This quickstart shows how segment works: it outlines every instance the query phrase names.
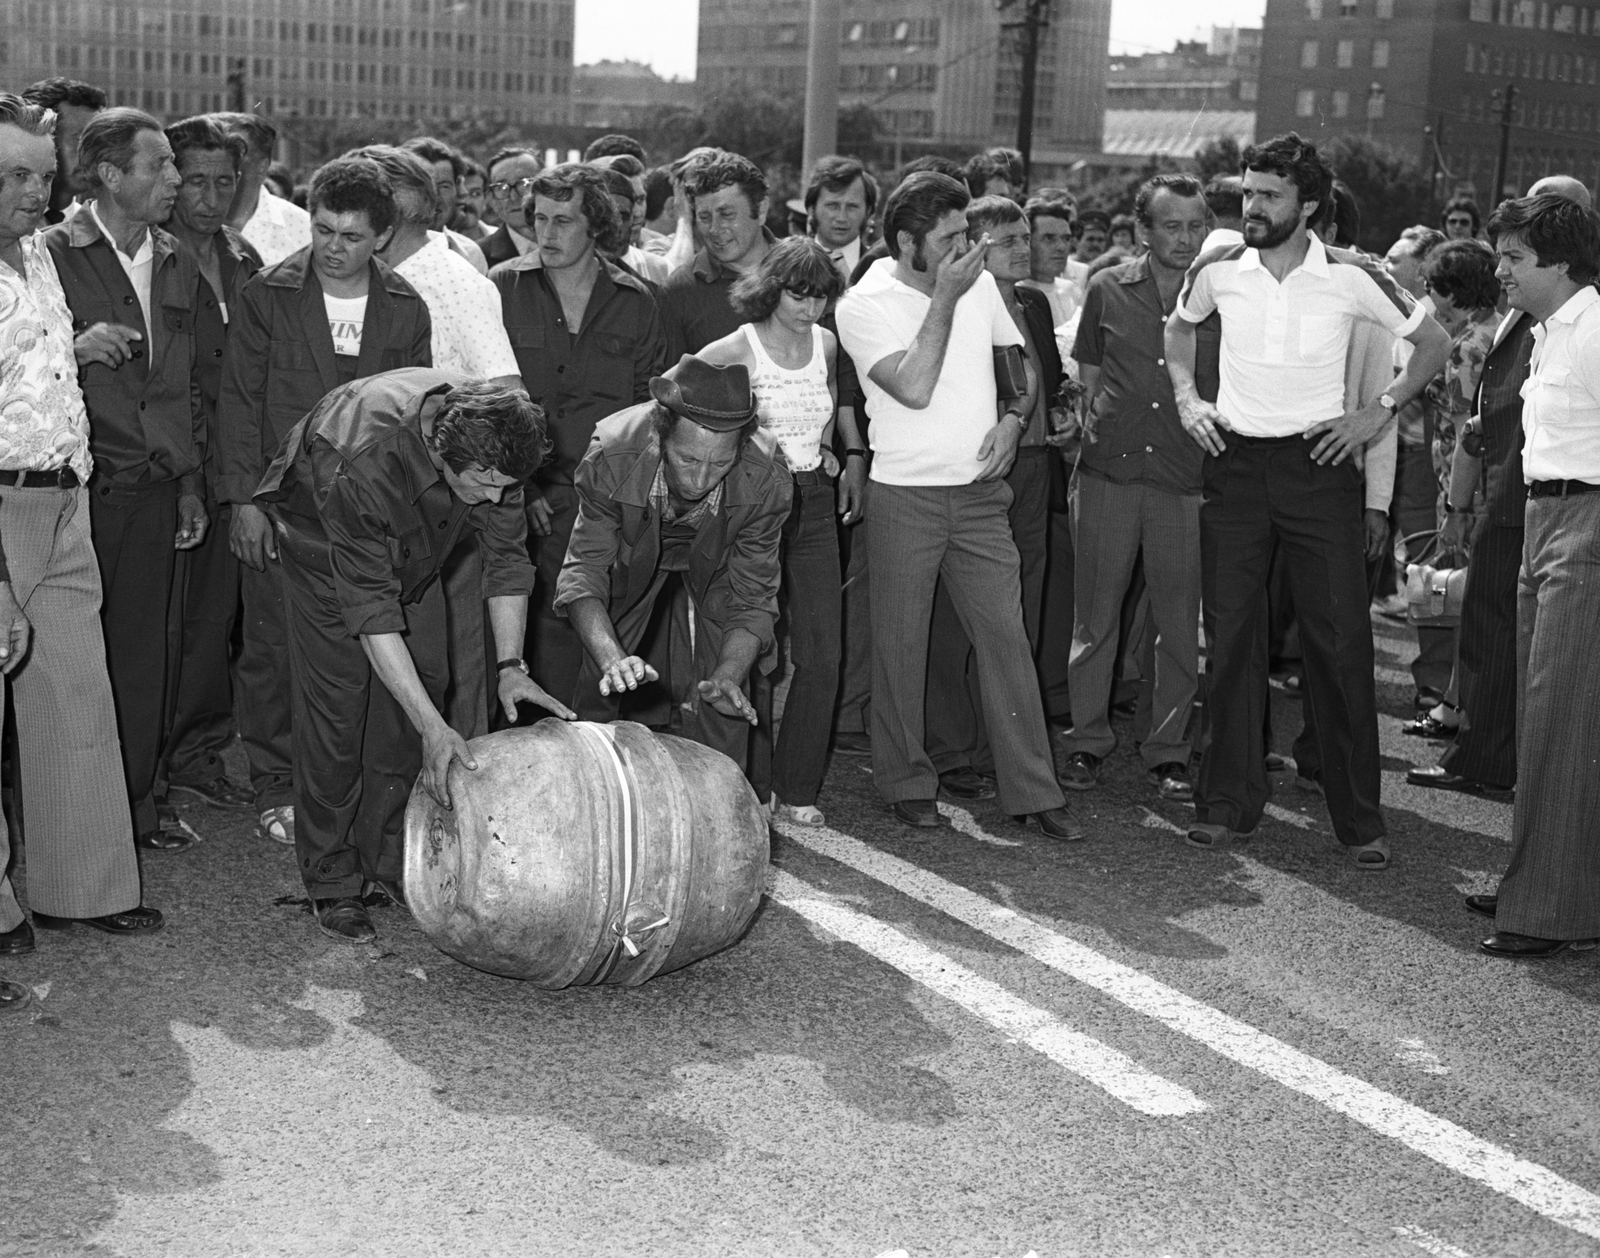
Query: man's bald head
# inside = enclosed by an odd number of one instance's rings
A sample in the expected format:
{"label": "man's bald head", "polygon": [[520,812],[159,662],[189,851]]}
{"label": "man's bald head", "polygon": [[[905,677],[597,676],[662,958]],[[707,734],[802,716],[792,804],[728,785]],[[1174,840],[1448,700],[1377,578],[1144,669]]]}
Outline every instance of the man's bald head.
{"label": "man's bald head", "polygon": [[1587,209],[1592,207],[1591,195],[1586,185],[1574,177],[1563,175],[1552,175],[1540,179],[1531,186],[1528,192],[1529,197],[1545,194],[1556,195],[1572,201]]}

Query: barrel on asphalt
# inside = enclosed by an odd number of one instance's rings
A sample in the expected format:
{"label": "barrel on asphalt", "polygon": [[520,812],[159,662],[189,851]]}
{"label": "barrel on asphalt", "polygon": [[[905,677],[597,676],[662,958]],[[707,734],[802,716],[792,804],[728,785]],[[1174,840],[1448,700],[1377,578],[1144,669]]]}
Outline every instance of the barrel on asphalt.
{"label": "barrel on asphalt", "polygon": [[436,947],[468,965],[551,989],[598,983],[636,985],[721,950],[739,939],[760,901],[768,859],[767,817],[738,765],[717,751],[628,722],[602,724],[545,720],[531,727],[500,731],[469,742],[478,770],[451,765],[449,780],[453,809],[443,809],[417,784],[407,805],[405,893],[412,913]]}

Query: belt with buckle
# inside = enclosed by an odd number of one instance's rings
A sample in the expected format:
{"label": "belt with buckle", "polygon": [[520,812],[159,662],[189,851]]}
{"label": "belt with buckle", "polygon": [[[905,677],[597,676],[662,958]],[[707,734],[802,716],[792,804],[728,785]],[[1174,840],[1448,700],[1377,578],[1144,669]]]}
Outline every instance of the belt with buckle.
{"label": "belt with buckle", "polygon": [[1600,492],[1600,484],[1577,480],[1535,480],[1528,484],[1528,495],[1533,498],[1554,497],[1565,497],[1596,492]]}
{"label": "belt with buckle", "polygon": [[0,486],[17,486],[29,488],[75,488],[81,483],[74,469],[69,466],[65,466],[59,469],[44,471],[0,470]]}

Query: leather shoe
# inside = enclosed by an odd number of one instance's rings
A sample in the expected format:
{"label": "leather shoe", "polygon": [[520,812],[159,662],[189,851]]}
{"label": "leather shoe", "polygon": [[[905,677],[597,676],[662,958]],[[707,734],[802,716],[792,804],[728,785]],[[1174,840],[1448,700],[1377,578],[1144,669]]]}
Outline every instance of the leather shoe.
{"label": "leather shoe", "polygon": [[1099,768],[1103,758],[1087,752],[1078,752],[1068,756],[1060,777],[1060,784],[1069,789],[1084,791],[1092,790],[1097,784]]}
{"label": "leather shoe", "polygon": [[108,933],[119,935],[136,935],[153,933],[163,927],[164,919],[159,910],[140,906],[129,910],[95,917],[81,918],[58,917],[34,911],[33,922],[39,929],[64,930],[75,924],[81,924]]}
{"label": "leather shoe", "polygon": [[16,928],[0,935],[0,955],[21,955],[35,952],[35,938],[31,924],[25,919]]}
{"label": "leather shoe", "polygon": [[1514,791],[1491,786],[1460,775],[1451,774],[1440,766],[1407,770],[1406,780],[1409,785],[1420,787],[1446,790],[1493,799],[1507,800],[1514,796]]}
{"label": "leather shoe", "polygon": [[1593,949],[1597,943],[1596,939],[1576,940],[1552,940],[1501,931],[1482,941],[1478,948],[1487,955],[1510,959],[1547,959],[1568,948],[1577,951]]}
{"label": "leather shoe", "polygon": [[1151,775],[1156,783],[1159,795],[1165,799],[1184,802],[1192,801],[1194,792],[1193,784],[1186,765],[1180,762],[1167,762],[1152,768]]}
{"label": "leather shoe", "polygon": [[1464,903],[1469,910],[1492,919],[1497,915],[1497,894],[1478,894],[1465,896]]}
{"label": "leather shoe", "polygon": [[986,800],[996,798],[996,786],[992,780],[967,765],[939,773],[939,789],[950,797],[963,800]]}
{"label": "leather shoe", "polygon": [[[1042,811],[1031,815],[1038,823],[1045,837],[1066,842],[1080,841],[1085,837],[1082,829],[1074,823],[1067,808],[1064,806]],[[1014,819],[1025,826],[1029,815],[1023,815]]]}
{"label": "leather shoe", "polygon": [[896,801],[892,805],[892,811],[896,818],[908,825],[919,828],[939,828],[946,824],[938,812],[935,801],[931,799],[909,799]]}
{"label": "leather shoe", "polygon": [[196,797],[212,806],[233,811],[249,812],[254,810],[254,795],[251,790],[234,784],[223,774],[208,782],[187,783],[169,782],[169,792],[182,792]]}
{"label": "leather shoe", "polygon": [[369,944],[375,941],[377,932],[361,899],[354,896],[314,899],[312,903],[322,933],[341,942],[356,944]]}
{"label": "leather shoe", "polygon": [[1453,741],[1458,730],[1458,726],[1445,724],[1428,713],[1402,725],[1402,734],[1436,741]]}
{"label": "leather shoe", "polygon": [[186,850],[194,844],[193,836],[181,831],[157,829],[135,837],[135,847],[144,850],[167,852],[176,852]]}
{"label": "leather shoe", "polygon": [[839,754],[864,757],[871,757],[871,744],[870,735],[865,732],[837,732],[833,738],[833,750]]}

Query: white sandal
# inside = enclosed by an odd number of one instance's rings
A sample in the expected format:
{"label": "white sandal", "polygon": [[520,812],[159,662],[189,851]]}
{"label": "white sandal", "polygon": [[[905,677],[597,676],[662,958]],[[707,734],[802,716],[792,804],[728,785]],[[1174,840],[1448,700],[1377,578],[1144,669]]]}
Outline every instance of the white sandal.
{"label": "white sandal", "polygon": [[771,797],[770,808],[774,818],[784,819],[806,827],[820,827],[825,825],[825,816],[815,805],[794,806],[783,804],[774,793]]}
{"label": "white sandal", "polygon": [[263,810],[259,816],[258,834],[284,845],[292,846],[295,842],[295,811],[293,805],[285,805]]}

